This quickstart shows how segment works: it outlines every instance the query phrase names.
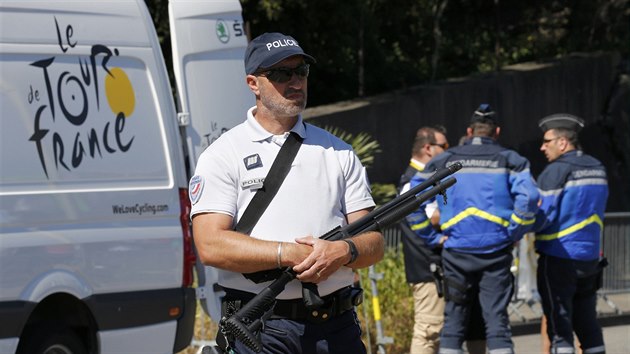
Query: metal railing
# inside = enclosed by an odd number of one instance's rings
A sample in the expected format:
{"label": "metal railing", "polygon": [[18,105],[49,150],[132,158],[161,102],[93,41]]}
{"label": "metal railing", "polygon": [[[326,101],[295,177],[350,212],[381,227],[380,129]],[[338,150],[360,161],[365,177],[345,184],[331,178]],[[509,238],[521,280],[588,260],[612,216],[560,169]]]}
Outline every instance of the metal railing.
{"label": "metal railing", "polygon": [[600,292],[608,294],[624,292],[630,292],[630,212],[622,213],[609,213],[605,214],[604,225],[604,230],[602,238],[602,251],[604,256],[608,259],[609,265],[604,269],[603,284]]}

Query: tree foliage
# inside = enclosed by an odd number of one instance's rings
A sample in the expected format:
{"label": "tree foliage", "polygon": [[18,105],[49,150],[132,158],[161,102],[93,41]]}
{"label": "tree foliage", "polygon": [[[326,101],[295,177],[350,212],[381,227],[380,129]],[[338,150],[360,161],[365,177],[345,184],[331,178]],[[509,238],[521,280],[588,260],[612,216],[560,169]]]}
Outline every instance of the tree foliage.
{"label": "tree foliage", "polygon": [[557,57],[572,52],[586,52],[602,50],[618,50],[628,56],[630,13],[628,0],[594,0],[590,1],[546,0],[521,1],[517,0],[321,0],[241,0],[244,20],[248,23],[252,38],[267,31],[278,31],[293,35],[307,51],[319,60],[310,79],[310,104],[315,105],[349,99],[362,95],[371,95],[416,85],[430,81],[496,70],[507,64]]}
{"label": "tree foliage", "polygon": [[[318,61],[311,71],[309,105],[314,106],[413,86],[432,81],[497,70],[508,64],[560,57],[572,52],[618,51],[628,58],[630,46],[630,0],[595,0],[585,1],[563,0],[492,0],[241,0],[243,16],[250,38],[266,32],[277,31],[292,35],[308,53],[314,55]],[[166,2],[147,0],[156,23],[166,57],[170,60],[170,51]]]}

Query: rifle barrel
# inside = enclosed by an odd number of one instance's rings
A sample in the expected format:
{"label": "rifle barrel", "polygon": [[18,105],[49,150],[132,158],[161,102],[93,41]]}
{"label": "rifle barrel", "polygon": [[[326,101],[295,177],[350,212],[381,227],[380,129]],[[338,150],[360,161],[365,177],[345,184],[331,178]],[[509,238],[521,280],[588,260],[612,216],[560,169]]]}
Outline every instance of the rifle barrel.
{"label": "rifle barrel", "polygon": [[[397,208],[389,213],[382,214],[374,218],[372,223],[366,224],[363,228],[350,231],[347,234],[354,235],[369,231],[382,230],[398,222],[415,210],[423,203],[450,187],[456,183],[456,179],[452,177],[439,182],[432,188],[424,192],[398,203]],[[337,240],[343,237],[333,237],[328,240]],[[336,234],[341,236],[341,232]]]}
{"label": "rifle barrel", "polygon": [[[444,178],[448,176],[453,174],[458,171],[462,168],[462,164],[459,162],[457,162],[452,165],[438,170],[428,179],[417,185],[412,188],[398,197],[380,207],[379,209],[383,209],[381,212],[383,213],[396,206],[400,203],[402,203],[406,200],[415,198],[416,194],[421,192],[440,181]],[[400,199],[400,201],[396,200]]]}
{"label": "rifle barrel", "polygon": [[[410,189],[410,190],[379,207],[378,207],[346,227],[349,234],[357,234],[373,223],[374,220],[380,219],[382,215],[387,213],[391,210],[397,208],[401,205],[408,203],[411,200],[416,199],[416,195],[429,187],[438,183],[444,178],[455,173],[462,168],[462,164],[458,162],[450,166],[437,170],[429,179]],[[337,234],[330,232],[321,237],[323,239],[329,240]]]}

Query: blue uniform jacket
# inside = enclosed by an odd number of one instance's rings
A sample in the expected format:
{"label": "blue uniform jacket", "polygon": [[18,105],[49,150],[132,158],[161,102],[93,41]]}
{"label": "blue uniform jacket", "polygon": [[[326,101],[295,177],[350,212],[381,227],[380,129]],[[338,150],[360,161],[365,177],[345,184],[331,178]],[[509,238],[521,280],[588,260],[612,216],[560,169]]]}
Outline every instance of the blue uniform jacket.
{"label": "blue uniform jacket", "polygon": [[503,147],[490,138],[476,137],[466,141],[464,145],[451,148],[430,161],[424,171],[417,173],[411,180],[412,187],[429,178],[433,172],[457,162],[462,163],[463,168],[455,174],[457,183],[446,191],[448,204],[444,205],[442,196],[438,196],[438,207],[441,215],[440,222],[442,233],[435,231],[431,226],[424,211],[424,205],[406,218],[415,233],[423,238],[432,247],[437,246],[441,237],[445,234],[449,237],[443,247],[469,253],[491,253],[504,248],[516,241],[533,228],[539,197],[539,193],[529,168],[529,161],[514,151]]}
{"label": "blue uniform jacket", "polygon": [[600,237],[603,227],[604,214],[608,195],[608,190],[606,172],[604,166],[596,159],[579,151],[575,150],[564,154],[547,166],[538,178],[538,184],[541,192],[542,202],[541,207],[536,217],[536,227],[537,232],[535,246],[539,253],[562,258],[584,261],[594,260],[599,257],[600,245]]}

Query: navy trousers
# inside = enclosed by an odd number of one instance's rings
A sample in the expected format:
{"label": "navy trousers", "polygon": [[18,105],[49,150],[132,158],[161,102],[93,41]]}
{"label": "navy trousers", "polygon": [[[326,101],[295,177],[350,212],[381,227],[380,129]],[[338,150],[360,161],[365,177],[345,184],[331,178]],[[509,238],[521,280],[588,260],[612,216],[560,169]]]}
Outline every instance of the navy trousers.
{"label": "navy trousers", "polygon": [[478,293],[482,314],[486,325],[485,329],[487,344],[490,353],[513,353],[513,344],[511,338],[511,330],[509,324],[509,317],[507,309],[513,293],[513,276],[510,270],[513,258],[510,247],[488,254],[473,254],[460,252],[450,249],[443,250],[443,264],[448,294],[445,310],[445,321],[440,340],[440,353],[462,353],[462,345],[465,339],[471,311],[474,294]]}
{"label": "navy trousers", "polygon": [[[361,329],[354,310],[350,310],[321,324],[273,318],[265,321],[261,336],[263,347],[263,353],[268,354],[342,354],[353,353],[362,354],[366,353],[366,349],[361,339]],[[254,352],[243,344],[237,341],[234,349],[237,354],[254,354]]]}
{"label": "navy trousers", "polygon": [[574,344],[573,332],[575,332],[580,342],[584,354],[605,353],[602,330],[597,321],[596,305],[597,299],[596,293],[600,271],[597,260],[585,262],[566,259],[541,254],[538,261],[537,280],[539,293],[540,293],[544,312],[547,318],[547,331],[551,344],[551,353],[574,353],[573,342]]}

